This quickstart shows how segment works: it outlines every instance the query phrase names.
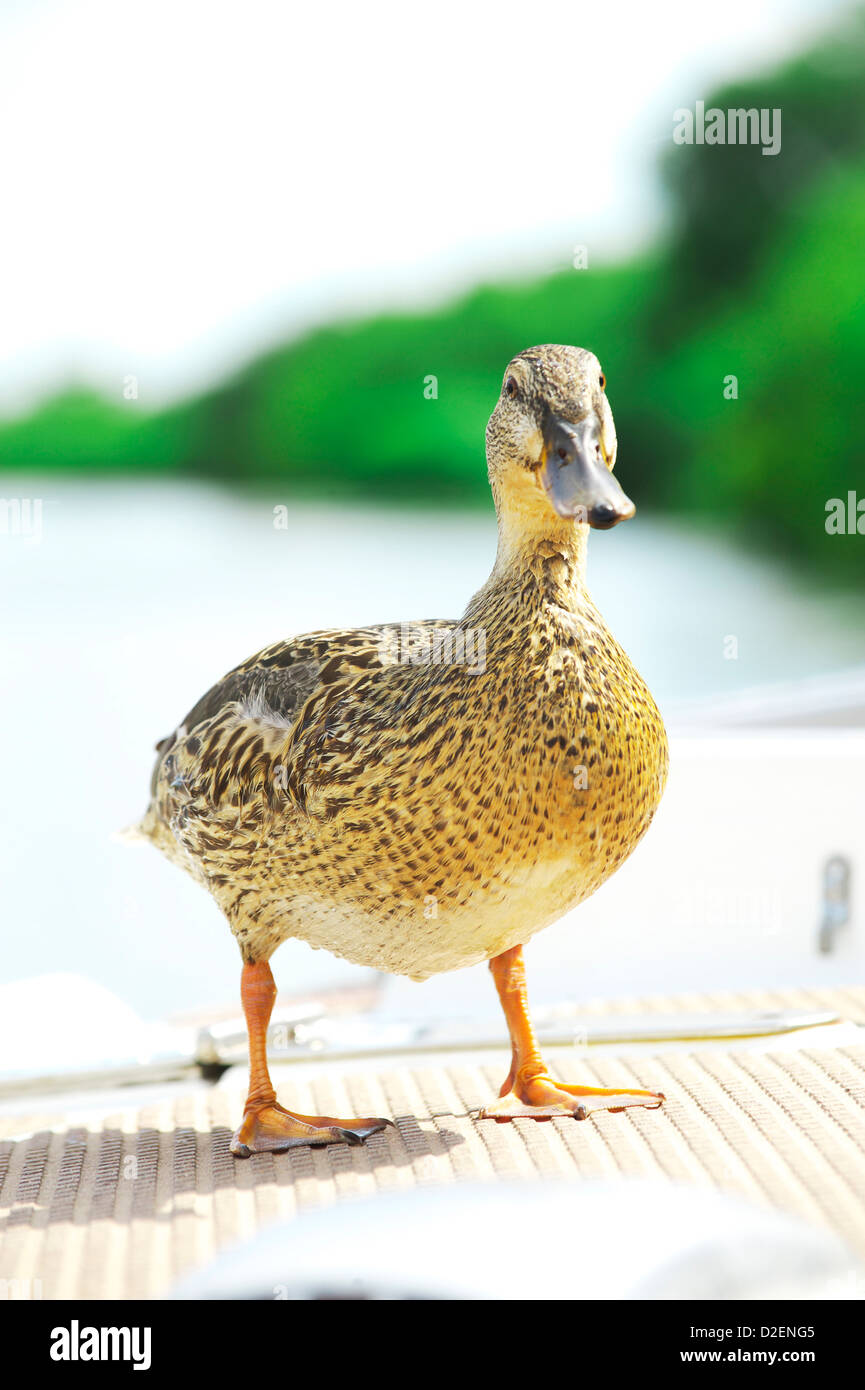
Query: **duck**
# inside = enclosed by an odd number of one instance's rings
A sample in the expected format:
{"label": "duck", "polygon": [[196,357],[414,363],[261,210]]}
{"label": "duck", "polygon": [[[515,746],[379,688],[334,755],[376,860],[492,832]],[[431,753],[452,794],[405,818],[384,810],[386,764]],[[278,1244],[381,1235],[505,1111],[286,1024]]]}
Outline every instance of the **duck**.
{"label": "duck", "polygon": [[240,994],[249,1041],[249,1093],[230,1149],[237,1158],[307,1144],[361,1143],[393,1122],[383,1117],[308,1116],[280,1105],[267,1066],[267,1033],[276,994],[270,960],[283,941],[297,938],[356,964],[418,980],[488,962],[508,1028],[512,1063],[499,1093],[480,1111],[478,1119],[573,1117],[663,1104],[662,1092],[600,1087],[554,1080],[538,1046],[528,1004],[523,950],[531,938],[589,897],[620,867],[646,833],[662,796],[669,766],[664,722],[649,689],[608,629],[586,586],[587,535],[630,519],[636,510],[615,476],[617,437],[600,361],[589,349],[547,344],[520,351],[508,364],[486,431],[487,472],[499,528],[492,573],[458,618],[312,632],[267,646],[225,674],[157,747],[150,802],[138,831],[207,889],[224,914],[241,952]]}

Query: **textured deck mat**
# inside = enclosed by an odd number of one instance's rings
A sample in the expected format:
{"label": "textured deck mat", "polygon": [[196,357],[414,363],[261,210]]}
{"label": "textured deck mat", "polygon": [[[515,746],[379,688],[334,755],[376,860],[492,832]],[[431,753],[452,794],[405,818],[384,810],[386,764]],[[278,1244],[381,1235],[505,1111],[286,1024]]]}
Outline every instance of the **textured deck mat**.
{"label": "textured deck mat", "polygon": [[[282,1101],[305,1112],[391,1114],[399,1128],[375,1136],[362,1148],[302,1149],[235,1162],[228,1147],[241,1093],[234,1084],[178,1092],[167,1086],[160,1104],[136,1109],[134,1088],[126,1110],[71,1128],[44,1112],[0,1118],[0,1281],[0,1293],[83,1298],[159,1297],[180,1276],[266,1223],[310,1206],[417,1184],[517,1177],[651,1177],[729,1191],[834,1230],[865,1255],[865,1046],[821,1047],[811,1039],[809,1047],[764,1052],[724,1049],[612,1055],[558,1050],[549,1058],[558,1075],[602,1084],[651,1086],[667,1093],[667,1105],[660,1111],[633,1110],[590,1120],[479,1122],[470,1113],[496,1092],[505,1058],[493,1065],[388,1067],[386,1062],[341,1075],[304,1079],[303,1068],[280,1068],[275,1077]],[[764,1007],[805,1003],[833,1007],[854,1019],[865,992],[817,992],[760,996]],[[753,1006],[757,996],[711,996],[714,1008]],[[679,999],[676,1007],[697,1009],[697,1001]]]}
{"label": "textured deck mat", "polygon": [[591,999],[578,1006],[582,1015],[596,1017],[608,1017],[612,1015],[722,1013],[726,1011],[757,1012],[791,1009],[836,1011],[842,1019],[865,1025],[865,986],[851,986],[846,988],[828,987],[768,989],[651,996],[620,997],[615,999]]}

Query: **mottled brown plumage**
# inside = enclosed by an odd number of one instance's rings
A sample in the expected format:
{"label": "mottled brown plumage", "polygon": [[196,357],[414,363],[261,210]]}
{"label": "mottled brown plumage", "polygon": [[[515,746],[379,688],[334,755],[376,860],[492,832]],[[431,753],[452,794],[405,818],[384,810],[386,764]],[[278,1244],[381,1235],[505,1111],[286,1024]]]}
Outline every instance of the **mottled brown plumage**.
{"label": "mottled brown plumage", "polygon": [[[205,885],[222,908],[248,965],[266,962],[282,941],[294,936],[359,964],[420,978],[499,956],[524,942],[596,890],[630,853],[647,829],[665,785],[668,749],[661,717],[644,683],[604,623],[585,587],[586,522],[606,526],[634,511],[608,473],[615,461],[615,434],[597,359],[578,348],[533,348],[513,359],[487,433],[488,467],[499,520],[499,548],[493,572],[459,620],[314,633],[268,647],[229,673],[198,702],[176,732],[158,746],[151,805],[140,827],[161,849]],[[416,645],[415,661],[406,660],[409,635]]]}

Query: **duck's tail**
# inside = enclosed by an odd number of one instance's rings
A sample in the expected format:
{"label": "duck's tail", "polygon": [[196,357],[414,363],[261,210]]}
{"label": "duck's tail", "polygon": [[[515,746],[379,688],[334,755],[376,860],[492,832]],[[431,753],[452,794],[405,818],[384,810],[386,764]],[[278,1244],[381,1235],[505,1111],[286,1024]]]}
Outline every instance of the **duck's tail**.
{"label": "duck's tail", "polygon": [[151,804],[141,820],[111,832],[110,837],[113,841],[129,845],[143,844],[153,840],[158,821],[154,808]]}

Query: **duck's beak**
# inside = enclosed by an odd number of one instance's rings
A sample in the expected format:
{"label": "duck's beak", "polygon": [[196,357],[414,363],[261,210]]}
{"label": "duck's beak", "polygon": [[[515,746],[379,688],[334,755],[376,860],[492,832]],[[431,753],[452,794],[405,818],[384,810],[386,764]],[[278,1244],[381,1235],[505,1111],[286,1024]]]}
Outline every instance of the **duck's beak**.
{"label": "duck's beak", "polygon": [[552,505],[559,516],[586,523],[596,529],[608,529],[634,515],[635,508],[608,467],[602,450],[599,423],[592,417],[575,424],[551,415],[544,433],[544,443],[539,479]]}

